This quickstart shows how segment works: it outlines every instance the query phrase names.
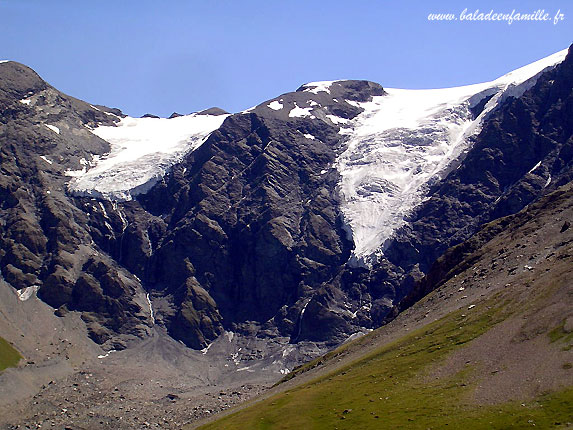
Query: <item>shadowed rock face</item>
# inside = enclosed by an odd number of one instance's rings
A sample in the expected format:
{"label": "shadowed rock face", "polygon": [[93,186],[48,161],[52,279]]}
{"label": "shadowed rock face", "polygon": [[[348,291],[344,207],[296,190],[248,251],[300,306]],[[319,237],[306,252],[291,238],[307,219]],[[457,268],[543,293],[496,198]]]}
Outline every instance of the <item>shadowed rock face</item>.
{"label": "shadowed rock face", "polygon": [[[326,120],[289,117],[287,112],[311,99],[319,100],[313,112],[315,117],[327,111],[337,93],[331,94],[293,93],[280,96],[285,111],[277,115],[264,103],[249,113],[233,115],[160,184],[137,201],[146,210],[167,222],[167,233],[158,240],[144,278],[153,289],[169,295],[188,312],[176,311],[167,324],[171,333],[188,344],[196,346],[188,331],[181,331],[181,321],[185,320],[209,339],[216,337],[224,326],[238,331],[243,323],[259,326],[265,323],[274,335],[292,336],[304,301],[337,275],[348,258],[352,245],[342,230],[336,186],[339,179],[338,173],[332,166],[342,146],[338,127]],[[361,110],[345,103],[336,116],[353,117]],[[379,95],[383,89],[370,83],[363,83],[366,88]],[[333,336],[322,327],[321,340],[332,340]],[[336,340],[342,340],[345,332],[341,330]],[[205,300],[195,304],[197,295]],[[201,309],[200,316],[190,309]]]}
{"label": "shadowed rock face", "polygon": [[[109,153],[109,145],[88,130],[94,126],[115,124],[122,115],[120,111],[80,102],[53,89],[28,68],[13,62],[0,64],[0,268],[3,278],[17,289],[40,285],[39,296],[59,312],[80,311],[93,339],[114,348],[126,346],[132,338],[146,336],[152,323],[165,327],[172,336],[193,348],[201,349],[227,329],[254,336],[336,344],[360,329],[376,327],[395,314],[396,305],[447,248],[471,236],[482,223],[517,211],[555,187],[571,180],[573,102],[572,93],[573,68],[571,55],[560,65],[543,75],[534,87],[518,99],[509,99],[487,119],[469,152],[430,191],[429,198],[411,215],[409,221],[386,246],[385,255],[372,269],[346,267],[353,245],[343,228],[338,187],[341,179],[334,163],[346,146],[340,125],[363,112],[357,103],[385,93],[380,85],[365,81],[336,81],[325,92],[309,84],[242,113],[232,115],[198,148],[173,167],[169,173],[149,191],[128,202],[112,202],[68,195],[66,170],[76,170],[82,160]],[[155,312],[152,320],[146,297],[149,293]],[[205,113],[224,113],[219,108]]]}

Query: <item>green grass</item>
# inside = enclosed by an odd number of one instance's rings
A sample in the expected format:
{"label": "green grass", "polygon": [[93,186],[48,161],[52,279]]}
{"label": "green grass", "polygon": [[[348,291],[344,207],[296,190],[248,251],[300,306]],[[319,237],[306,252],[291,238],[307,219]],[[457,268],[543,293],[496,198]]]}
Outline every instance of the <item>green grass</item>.
{"label": "green grass", "polygon": [[529,428],[534,424],[539,428],[558,428],[573,419],[573,389],[540,398],[530,404],[510,403],[489,407],[478,407],[465,400],[472,389],[471,375],[474,369],[469,366],[452,376],[439,379],[428,377],[428,367],[440,362],[451,352],[478,337],[510,314],[506,302],[494,307],[478,306],[464,316],[461,311],[455,312],[332,373],[263,401],[199,428],[203,430],[225,429],[280,430],[389,429],[486,428],[490,429]]}
{"label": "green grass", "polygon": [[548,335],[552,343],[556,342],[560,342],[564,344],[563,349],[565,351],[570,351],[573,347],[573,332],[566,332],[564,326],[565,328],[565,319],[560,325],[549,332]]}
{"label": "green grass", "polygon": [[2,371],[9,367],[13,367],[16,366],[22,357],[6,340],[0,337],[0,371]]}

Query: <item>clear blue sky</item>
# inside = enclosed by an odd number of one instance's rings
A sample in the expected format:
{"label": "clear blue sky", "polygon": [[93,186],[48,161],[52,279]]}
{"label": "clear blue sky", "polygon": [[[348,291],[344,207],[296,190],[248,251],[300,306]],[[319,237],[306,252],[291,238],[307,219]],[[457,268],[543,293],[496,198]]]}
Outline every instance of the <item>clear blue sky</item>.
{"label": "clear blue sky", "polygon": [[[166,116],[175,111],[187,113],[216,105],[234,113],[291,90],[308,81],[342,79],[369,79],[388,87],[407,88],[430,88],[468,84],[491,80],[511,70],[568,47],[573,41],[573,6],[569,0],[553,1],[405,1],[219,0],[156,1],[130,0],[67,1],[63,0],[0,0],[0,59],[11,59],[28,65],[58,89],[89,102],[120,108],[127,114],[138,116],[148,112]],[[553,17],[560,8],[565,20],[555,25],[551,22],[459,22],[429,22],[429,13],[446,12],[458,15],[465,9],[484,11],[529,13],[542,8]]]}

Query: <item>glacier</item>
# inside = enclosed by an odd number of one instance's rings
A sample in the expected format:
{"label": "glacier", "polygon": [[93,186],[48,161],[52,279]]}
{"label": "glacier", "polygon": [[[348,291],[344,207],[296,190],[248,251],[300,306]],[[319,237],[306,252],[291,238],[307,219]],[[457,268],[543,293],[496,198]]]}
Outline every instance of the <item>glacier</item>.
{"label": "glacier", "polygon": [[[478,133],[484,118],[509,96],[518,97],[535,84],[537,78],[541,73],[563,61],[568,51],[564,50],[518,69],[490,82],[466,86],[440,89],[416,90],[385,88],[386,95],[372,97],[372,101],[361,103],[351,102],[365,110],[340,130],[346,137],[346,149],[337,159],[336,166],[341,176],[340,186],[341,208],[347,232],[354,242],[355,247],[349,261],[350,266],[369,267],[383,255],[385,247],[399,228],[405,224],[407,216],[426,198],[429,187],[444,176],[452,162],[470,148],[472,136]],[[486,97],[490,97],[481,113],[475,118],[470,110]],[[327,90],[331,82],[307,84],[315,89]]]}
{"label": "glacier", "polygon": [[115,126],[99,126],[89,131],[111,144],[111,153],[101,157],[94,155],[90,161],[80,160],[81,170],[68,170],[65,175],[72,177],[68,185],[69,190],[75,195],[98,197],[114,201],[129,201],[137,194],[146,193],[175,164],[183,159],[186,154],[198,148],[212,132],[221,126],[227,115],[209,115],[196,113],[173,118],[142,118],[124,117]]}

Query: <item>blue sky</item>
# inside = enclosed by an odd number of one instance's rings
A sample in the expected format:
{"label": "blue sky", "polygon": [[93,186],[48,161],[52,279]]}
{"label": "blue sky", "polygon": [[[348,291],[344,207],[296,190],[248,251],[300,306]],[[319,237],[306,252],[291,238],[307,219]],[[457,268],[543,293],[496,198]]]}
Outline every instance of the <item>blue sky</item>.
{"label": "blue sky", "polygon": [[[511,70],[568,47],[573,41],[573,8],[570,1],[446,1],[430,3],[426,1],[382,1],[218,0],[156,1],[134,0],[81,2],[69,0],[0,0],[0,27],[3,41],[0,45],[0,58],[18,61],[31,67],[56,88],[85,101],[120,108],[127,114],[138,116],[148,112],[166,116],[173,112],[188,113],[216,105],[234,113],[294,89],[308,81],[342,79],[369,79],[387,87],[408,88],[431,88],[469,84],[491,80]],[[546,22],[506,22],[428,21],[429,13],[453,13],[457,18],[465,8],[469,11],[530,13],[543,8],[552,19]],[[554,26],[553,18],[559,9],[565,19]]]}

